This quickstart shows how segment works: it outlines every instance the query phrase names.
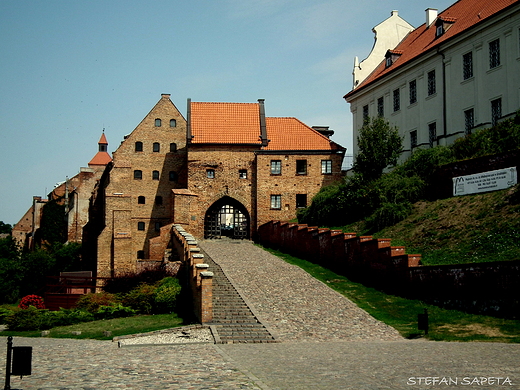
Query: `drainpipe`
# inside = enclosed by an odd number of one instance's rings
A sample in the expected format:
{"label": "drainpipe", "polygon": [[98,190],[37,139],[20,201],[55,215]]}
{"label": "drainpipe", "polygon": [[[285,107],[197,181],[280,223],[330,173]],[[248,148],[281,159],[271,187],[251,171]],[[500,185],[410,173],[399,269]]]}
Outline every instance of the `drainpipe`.
{"label": "drainpipe", "polygon": [[[446,109],[447,105],[446,98],[447,100],[446,93],[446,73],[445,56],[438,48],[438,54],[440,54],[442,58],[442,89],[443,87],[442,97],[443,101],[442,102],[443,108],[442,106],[443,114],[443,138],[446,139],[447,137],[447,116]],[[437,139],[437,145],[439,145],[439,139]]]}
{"label": "drainpipe", "polygon": [[187,143],[190,143],[193,137],[191,133],[191,98],[188,98],[187,101]]}

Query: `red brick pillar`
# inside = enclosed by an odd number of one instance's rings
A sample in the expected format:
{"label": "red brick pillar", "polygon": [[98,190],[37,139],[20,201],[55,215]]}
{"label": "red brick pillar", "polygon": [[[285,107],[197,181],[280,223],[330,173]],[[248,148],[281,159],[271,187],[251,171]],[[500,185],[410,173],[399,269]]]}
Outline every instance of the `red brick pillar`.
{"label": "red brick pillar", "polygon": [[209,271],[204,271],[200,273],[201,280],[200,289],[201,298],[200,319],[201,323],[207,323],[212,322],[213,318],[212,299],[212,286],[213,272]]}

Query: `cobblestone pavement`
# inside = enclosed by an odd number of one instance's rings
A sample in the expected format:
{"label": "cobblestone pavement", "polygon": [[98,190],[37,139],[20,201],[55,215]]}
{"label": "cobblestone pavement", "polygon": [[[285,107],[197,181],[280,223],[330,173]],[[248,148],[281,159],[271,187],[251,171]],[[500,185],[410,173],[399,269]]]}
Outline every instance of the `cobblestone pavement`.
{"label": "cobblestone pavement", "polygon": [[[14,337],[14,346],[33,346],[32,375],[23,378],[11,377],[11,389],[37,390],[156,389],[197,390],[220,389],[224,390],[247,389],[274,390],[360,390],[457,388],[462,389],[520,389],[520,345],[493,343],[450,343],[403,339],[391,328],[375,320],[346,299],[310,277],[304,272],[266,253],[248,242],[234,243],[204,241],[200,244],[223,269],[265,323],[278,334],[281,343],[267,344],[237,344],[217,345],[209,343],[166,345],[131,345],[129,339],[121,349],[118,342],[107,341]],[[4,378],[6,338],[0,340],[0,378]],[[153,343],[153,338],[147,335],[143,342]]]}
{"label": "cobblestone pavement", "polygon": [[314,278],[300,268],[286,262],[256,246],[251,241],[225,240],[206,240],[198,243],[200,247],[220,266],[237,290],[245,297],[248,304],[264,325],[268,327],[280,341],[305,341],[354,340],[401,340],[402,338],[396,330],[376,320],[349,300]]}

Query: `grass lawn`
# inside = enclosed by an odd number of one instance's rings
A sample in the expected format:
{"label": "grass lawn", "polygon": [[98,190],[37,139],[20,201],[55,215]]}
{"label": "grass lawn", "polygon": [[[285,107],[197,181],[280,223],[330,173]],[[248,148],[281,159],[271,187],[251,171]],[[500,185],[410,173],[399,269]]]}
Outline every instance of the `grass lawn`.
{"label": "grass lawn", "polygon": [[265,249],[286,261],[299,267],[351,300],[374,317],[398,330],[403,337],[412,338],[425,333],[417,329],[417,315],[427,309],[429,316],[429,332],[426,337],[431,340],[442,341],[484,341],[516,343],[520,342],[520,321],[503,319],[487,316],[470,314],[455,310],[448,310],[419,301],[386,294],[377,290],[352,281],[323,267],[278,251]]}
{"label": "grass lawn", "polygon": [[[88,322],[67,326],[58,327],[50,329],[50,335],[47,337],[60,338],[67,338],[88,339],[109,340],[116,336],[147,332],[181,326],[185,325],[184,320],[174,313],[172,314],[142,315],[130,317]],[[8,336],[31,337],[39,337],[42,331],[1,331],[0,337]],[[104,336],[104,331],[111,331],[111,337]],[[73,331],[80,331],[82,335],[72,335]]]}

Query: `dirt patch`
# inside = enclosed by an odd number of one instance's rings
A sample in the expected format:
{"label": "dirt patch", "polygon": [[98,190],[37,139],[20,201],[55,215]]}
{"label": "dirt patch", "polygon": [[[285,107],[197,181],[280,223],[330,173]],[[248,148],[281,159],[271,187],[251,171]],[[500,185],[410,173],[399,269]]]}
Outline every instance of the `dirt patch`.
{"label": "dirt patch", "polygon": [[448,331],[454,335],[461,337],[469,337],[475,335],[481,335],[486,336],[492,338],[502,337],[503,338],[512,337],[512,336],[502,333],[499,329],[481,324],[469,324],[465,325],[446,325],[440,326],[436,329],[443,331]]}

